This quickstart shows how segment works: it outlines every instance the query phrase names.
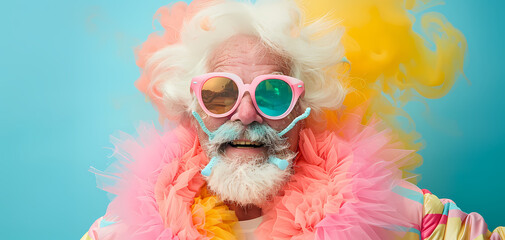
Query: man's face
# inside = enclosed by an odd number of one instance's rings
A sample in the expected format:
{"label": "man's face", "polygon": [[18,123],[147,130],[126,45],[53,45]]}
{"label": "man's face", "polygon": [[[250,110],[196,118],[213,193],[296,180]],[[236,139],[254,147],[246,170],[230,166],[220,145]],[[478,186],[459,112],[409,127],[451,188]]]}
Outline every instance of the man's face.
{"label": "man's face", "polygon": [[[255,77],[266,74],[288,74],[289,70],[286,66],[285,61],[262,45],[256,37],[244,35],[237,35],[226,41],[216,48],[208,62],[209,72],[224,72],[233,73],[237,75],[243,80],[244,84],[250,84]],[[294,109],[287,117],[279,120],[273,120],[265,118],[257,112],[249,93],[245,93],[237,109],[227,117],[217,118],[206,116],[203,110],[199,109],[198,113],[203,116],[204,123],[210,131],[214,131],[226,123],[235,122],[241,124],[245,129],[252,124],[261,124],[266,125],[279,132],[286,128],[296,117],[300,115],[301,111],[298,104]],[[235,167],[245,164],[252,164],[254,167],[262,165],[273,165],[267,162],[269,155],[273,154],[271,146],[253,147],[246,147],[231,143],[224,143],[220,148],[222,151],[221,155],[226,158],[224,159]],[[298,123],[293,129],[284,135],[285,141],[282,142],[289,147],[285,151],[296,152],[298,143],[299,133],[302,123]],[[205,148],[209,142],[208,136],[199,128],[198,135],[201,144],[209,157],[216,156],[215,148]],[[247,178],[245,179],[235,179],[235,181],[242,181],[245,183],[253,178],[263,176],[236,176],[236,178]],[[215,178],[220,166],[216,165],[209,179]],[[250,139],[242,138],[238,140],[248,142]],[[209,186],[213,191],[211,182],[209,180]],[[265,189],[269,191],[277,191],[273,189]],[[242,192],[236,194],[248,194]],[[221,197],[227,199],[226,195]],[[283,172],[290,172],[289,169]],[[228,199],[233,199],[233,197],[228,197]]]}

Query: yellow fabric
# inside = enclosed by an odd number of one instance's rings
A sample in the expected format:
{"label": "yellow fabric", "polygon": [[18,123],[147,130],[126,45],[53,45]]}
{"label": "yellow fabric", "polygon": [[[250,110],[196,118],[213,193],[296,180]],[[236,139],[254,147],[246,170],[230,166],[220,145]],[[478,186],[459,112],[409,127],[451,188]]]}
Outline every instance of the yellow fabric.
{"label": "yellow fabric", "polygon": [[204,186],[201,191],[200,196],[196,197],[192,206],[191,205],[191,210],[193,218],[193,222],[199,233],[213,240],[231,240],[236,239],[235,235],[233,231],[233,227],[238,221],[234,211],[228,209],[227,205],[220,201],[219,198],[208,193],[206,186]]}
{"label": "yellow fabric", "polygon": [[500,237],[502,240],[505,239],[505,227],[500,227],[496,228],[493,232],[493,233],[497,233]]}
{"label": "yellow fabric", "polygon": [[462,222],[460,218],[457,218],[453,217],[448,219],[447,226],[448,230],[447,230],[445,235],[445,239],[464,239],[464,237],[465,231],[461,231],[462,225],[464,229],[464,225]]}
{"label": "yellow fabric", "polygon": [[439,199],[439,198],[432,194],[424,194],[424,200],[423,217],[427,215],[428,214],[442,214],[444,209],[444,205],[443,204]]}
{"label": "yellow fabric", "polygon": [[420,240],[420,237],[418,233],[414,232],[408,232],[403,235],[397,236],[394,237],[394,240]]}
{"label": "yellow fabric", "polygon": [[91,237],[90,238],[87,232],[80,240],[92,240]]}

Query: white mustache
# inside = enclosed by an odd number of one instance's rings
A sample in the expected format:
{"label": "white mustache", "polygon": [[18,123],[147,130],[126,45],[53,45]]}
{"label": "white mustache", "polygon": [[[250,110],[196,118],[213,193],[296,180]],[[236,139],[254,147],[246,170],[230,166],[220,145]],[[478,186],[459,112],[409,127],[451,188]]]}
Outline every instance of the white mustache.
{"label": "white mustache", "polygon": [[286,141],[284,137],[279,136],[277,131],[269,126],[264,124],[254,123],[247,126],[243,126],[241,122],[235,121],[231,122],[228,122],[219,127],[214,133],[213,139],[209,139],[209,144],[219,145],[235,141],[241,139],[246,139],[252,142],[258,142],[269,146],[273,144]]}

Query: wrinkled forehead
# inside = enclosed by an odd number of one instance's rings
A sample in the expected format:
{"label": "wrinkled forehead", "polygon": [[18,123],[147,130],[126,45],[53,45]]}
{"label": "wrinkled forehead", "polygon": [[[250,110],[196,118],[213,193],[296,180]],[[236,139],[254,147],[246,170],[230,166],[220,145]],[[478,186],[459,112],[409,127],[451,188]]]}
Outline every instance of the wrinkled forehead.
{"label": "wrinkled forehead", "polygon": [[265,44],[257,37],[249,35],[235,35],[217,46],[210,55],[207,67],[209,72],[218,72],[223,71],[229,68],[248,68],[252,67],[259,72],[262,69],[272,69],[272,72],[279,72],[288,75],[290,70],[288,61]]}

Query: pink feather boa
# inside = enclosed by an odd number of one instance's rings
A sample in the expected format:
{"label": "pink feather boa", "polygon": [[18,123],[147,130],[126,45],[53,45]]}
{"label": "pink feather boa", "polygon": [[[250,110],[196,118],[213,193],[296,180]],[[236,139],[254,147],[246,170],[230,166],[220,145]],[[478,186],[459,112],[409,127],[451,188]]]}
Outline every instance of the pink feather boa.
{"label": "pink feather boa", "polygon": [[[196,186],[190,180],[181,181],[184,177],[195,178],[199,166],[195,166],[192,171],[186,170],[183,174],[184,168],[179,168],[179,159],[192,149],[198,149],[196,136],[193,132],[181,127],[159,133],[153,125],[141,124],[137,131],[140,136],[136,139],[122,132],[119,138],[111,138],[115,148],[114,155],[118,161],[113,164],[104,172],[93,170],[96,174],[98,186],[104,190],[115,195],[107,209],[104,220],[115,223],[104,227],[93,226],[89,232],[93,240],[132,239],[154,239],[158,240],[177,239],[193,239],[196,230],[192,224],[191,213],[189,209],[194,196],[203,182],[197,182]],[[164,221],[159,205],[156,200],[155,191],[156,185],[166,181],[172,176],[165,170],[171,168],[178,173],[177,180],[172,182],[172,198],[174,203],[170,212],[179,221],[170,223]],[[159,180],[159,176],[164,176]]]}
{"label": "pink feather boa", "polygon": [[274,198],[273,203],[264,208],[264,216],[265,220],[255,232],[262,239],[391,239],[396,235],[400,235],[401,229],[410,228],[415,224],[403,216],[402,209],[397,209],[403,199],[391,190],[403,181],[399,168],[413,151],[397,149],[401,144],[392,142],[392,132],[388,129],[378,131],[380,125],[377,121],[373,121],[367,126],[363,128],[357,128],[360,118],[351,118],[346,123],[342,123],[340,133],[326,131],[320,134],[315,134],[309,129],[302,130],[299,146],[301,156],[295,166],[295,173],[281,195]]}
{"label": "pink feather boa", "polygon": [[[295,167],[295,173],[279,195],[263,207],[264,221],[255,232],[260,239],[389,239],[402,228],[412,227],[416,223],[406,218],[397,206],[401,205],[401,197],[392,191],[392,188],[402,183],[400,167],[406,162],[413,151],[402,149],[400,142],[394,142],[391,130],[381,127],[378,121],[372,121],[366,126],[359,125],[361,118],[358,116],[349,118],[340,124],[339,131],[315,133],[309,128],[300,132],[299,153]],[[108,208],[104,220],[116,222],[106,227],[92,227],[89,234],[99,240],[116,239],[207,239],[199,234],[193,223],[190,208],[204,182],[199,172],[208,161],[201,149],[194,132],[181,127],[159,133],[154,127],[143,124],[138,130],[139,137],[135,139],[125,134],[113,140],[116,147],[115,155],[119,160],[109,168],[106,173],[96,171],[99,184],[105,190],[116,195]]]}

